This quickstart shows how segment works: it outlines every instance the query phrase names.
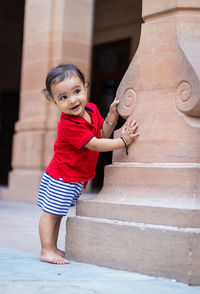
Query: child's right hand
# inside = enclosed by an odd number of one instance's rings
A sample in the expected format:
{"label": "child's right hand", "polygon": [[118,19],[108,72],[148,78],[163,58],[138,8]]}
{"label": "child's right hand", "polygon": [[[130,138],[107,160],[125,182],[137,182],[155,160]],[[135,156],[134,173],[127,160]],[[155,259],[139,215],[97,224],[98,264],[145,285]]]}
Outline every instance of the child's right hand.
{"label": "child's right hand", "polygon": [[128,119],[124,125],[122,129],[122,136],[124,139],[127,145],[127,146],[131,144],[138,135],[139,137],[139,133],[136,133],[136,131],[138,127],[138,125],[136,121],[132,119]]}

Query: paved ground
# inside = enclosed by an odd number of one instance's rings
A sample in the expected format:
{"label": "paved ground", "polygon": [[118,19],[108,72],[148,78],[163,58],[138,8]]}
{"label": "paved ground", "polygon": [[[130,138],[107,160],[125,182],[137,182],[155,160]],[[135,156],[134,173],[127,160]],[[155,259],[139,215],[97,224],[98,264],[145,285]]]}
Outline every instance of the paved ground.
{"label": "paved ground", "polygon": [[[40,250],[40,245],[37,227],[38,227],[38,222],[41,212],[40,208],[36,207],[34,204],[17,202],[8,202],[4,200],[0,200],[0,214],[1,218],[0,225],[0,294],[56,294],[96,294],[152,294],[200,294],[200,287],[192,287],[172,280],[152,277],[130,272],[115,270],[88,264],[75,262],[71,261],[70,265],[54,265],[40,262],[38,258]],[[65,223],[66,219],[63,219],[59,242],[61,250],[64,248],[65,228]],[[71,216],[75,214],[75,209],[71,207],[70,212]]]}

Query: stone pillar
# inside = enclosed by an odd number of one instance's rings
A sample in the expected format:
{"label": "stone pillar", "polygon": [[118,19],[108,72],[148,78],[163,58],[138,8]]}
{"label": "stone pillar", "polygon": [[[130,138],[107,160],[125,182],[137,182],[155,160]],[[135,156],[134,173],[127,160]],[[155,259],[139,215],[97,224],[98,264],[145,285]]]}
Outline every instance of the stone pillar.
{"label": "stone pillar", "polygon": [[32,0],[26,0],[25,11],[24,36],[23,49],[23,58],[21,80],[20,113],[19,121],[16,124],[16,133],[14,137],[12,164],[13,169],[9,176],[9,188],[4,192],[3,197],[10,200],[17,200],[36,201],[39,186],[42,173],[49,162],[53,154],[53,147],[56,136],[57,124],[60,114],[55,106],[46,102],[40,91],[44,88],[46,75],[49,69],[61,62],[74,63],[82,69],[88,78],[90,70],[89,66],[90,61],[93,9],[93,0],[42,0],[38,1]]}
{"label": "stone pillar", "polygon": [[[182,0],[143,0],[143,18],[145,22],[142,26],[140,43],[137,51],[118,89],[116,96],[120,99],[119,112],[124,118],[133,117],[138,121],[140,136],[134,144],[129,147],[129,156],[123,150],[113,151],[113,164],[105,167],[105,176],[103,189],[97,197],[91,200],[80,200],[77,209],[77,216],[73,218],[68,218],[66,244],[67,256],[77,260],[151,275],[171,278],[194,285],[200,285],[200,130],[200,5],[199,0],[186,1]],[[119,136],[120,131],[116,131],[114,135]]]}

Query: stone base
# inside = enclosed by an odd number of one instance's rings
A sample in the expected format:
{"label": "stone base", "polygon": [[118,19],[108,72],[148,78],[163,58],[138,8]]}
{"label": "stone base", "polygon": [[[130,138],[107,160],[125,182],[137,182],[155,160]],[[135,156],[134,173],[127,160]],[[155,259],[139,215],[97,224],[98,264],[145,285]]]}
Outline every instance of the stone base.
{"label": "stone base", "polygon": [[124,204],[120,203],[114,203],[102,201],[98,201],[96,198],[89,201],[87,200],[79,200],[77,205],[76,212],[78,216],[86,216],[92,218],[96,218],[112,220],[117,220],[121,221],[139,223],[160,225],[181,227],[184,228],[199,228],[200,220],[200,209],[173,208],[161,207],[142,205]]}
{"label": "stone base", "polygon": [[170,278],[193,285],[200,285],[200,207],[199,190],[200,168],[199,164],[139,164],[115,164],[105,167],[105,178],[103,190],[92,200],[79,200],[77,207],[77,217],[67,219],[67,228],[66,247],[67,257],[78,261],[91,263],[114,268],[137,272],[150,275]]}
{"label": "stone base", "polygon": [[1,191],[1,198],[6,200],[13,201],[20,201],[35,202],[37,201],[38,193],[39,188],[42,174],[42,171],[36,170],[16,170],[9,173],[9,184],[8,188],[3,188]]}
{"label": "stone base", "polygon": [[96,199],[100,201],[125,204],[130,205],[130,204],[144,206],[151,206],[171,208],[192,209],[200,209],[200,164],[190,163],[114,163],[116,164],[109,165],[105,167],[104,185],[102,190]]}
{"label": "stone base", "polygon": [[181,228],[170,226],[150,225],[142,223],[127,222],[121,221],[82,217],[69,217],[67,221],[67,231],[66,246],[67,258],[74,259],[77,261],[90,263],[122,270],[132,271],[149,275],[171,278],[192,285],[200,285],[200,229],[185,228]]}

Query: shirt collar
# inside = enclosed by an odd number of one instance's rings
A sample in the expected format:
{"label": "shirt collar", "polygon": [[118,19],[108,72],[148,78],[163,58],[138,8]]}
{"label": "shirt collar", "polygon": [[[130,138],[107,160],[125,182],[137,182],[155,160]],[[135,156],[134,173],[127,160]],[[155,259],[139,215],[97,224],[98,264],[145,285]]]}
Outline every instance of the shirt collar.
{"label": "shirt collar", "polygon": [[[78,124],[82,124],[81,123],[92,125],[90,123],[83,118],[79,116],[75,116],[66,114],[62,112],[62,113],[61,117],[68,120]],[[85,108],[87,110],[91,112],[91,118],[94,112],[93,110],[86,105]]]}

